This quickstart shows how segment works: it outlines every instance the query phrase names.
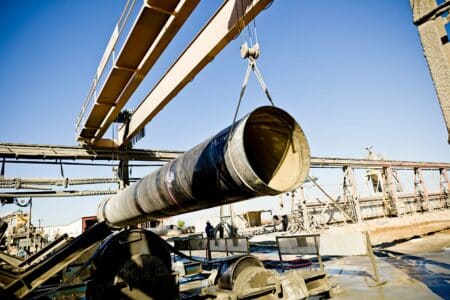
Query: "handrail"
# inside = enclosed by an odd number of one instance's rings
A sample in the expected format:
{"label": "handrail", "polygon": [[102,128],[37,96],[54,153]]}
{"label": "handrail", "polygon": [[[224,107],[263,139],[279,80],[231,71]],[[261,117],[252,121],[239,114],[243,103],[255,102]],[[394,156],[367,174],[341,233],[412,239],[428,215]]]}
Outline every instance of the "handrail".
{"label": "handrail", "polygon": [[105,69],[112,55],[113,62],[113,66],[115,58],[114,55],[117,43],[122,34],[132,12],[135,6],[136,0],[128,0],[125,5],[120,17],[114,28],[113,32],[106,47],[103,55],[101,59],[93,80],[86,97],[84,101],[80,112],[76,122],[75,129],[77,136],[80,132],[80,125],[85,117],[87,108],[92,102],[93,96],[96,96],[97,86],[105,71]]}

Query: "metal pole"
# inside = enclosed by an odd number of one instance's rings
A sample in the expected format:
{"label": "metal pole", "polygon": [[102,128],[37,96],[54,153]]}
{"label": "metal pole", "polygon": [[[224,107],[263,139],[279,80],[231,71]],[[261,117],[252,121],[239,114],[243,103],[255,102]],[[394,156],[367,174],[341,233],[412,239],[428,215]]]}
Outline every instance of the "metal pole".
{"label": "metal pole", "polygon": [[5,157],[3,157],[2,165],[0,173],[0,177],[4,177],[5,171],[5,166],[6,162],[5,161]]}
{"label": "metal pole", "polygon": [[303,226],[306,231],[308,231],[309,230],[311,225],[310,222],[309,218],[308,209],[306,202],[306,199],[304,193],[304,188],[302,187],[300,187],[300,204],[302,212],[303,222]]}
{"label": "metal pole", "polygon": [[367,253],[370,258],[372,265],[375,277],[375,280],[377,284],[381,284],[381,282],[377,264],[376,263],[375,256],[374,256],[372,247],[369,234],[368,232],[365,233],[366,239]]}
{"label": "metal pole", "polygon": [[234,221],[234,214],[233,209],[231,203],[229,206],[230,218],[231,228],[230,232],[231,236],[229,237],[235,237],[236,235]]}
{"label": "metal pole", "polygon": [[291,213],[293,214],[296,209],[295,204],[295,192],[297,191],[293,190],[291,192]]}
{"label": "metal pole", "polygon": [[29,210],[28,227],[28,231],[27,251],[28,255],[32,254],[31,253],[31,227],[32,209],[32,198],[30,198],[29,203]]}
{"label": "metal pole", "polygon": [[127,160],[120,160],[118,168],[119,186],[120,189],[124,189],[125,187],[129,186],[130,182],[129,177],[129,161]]}

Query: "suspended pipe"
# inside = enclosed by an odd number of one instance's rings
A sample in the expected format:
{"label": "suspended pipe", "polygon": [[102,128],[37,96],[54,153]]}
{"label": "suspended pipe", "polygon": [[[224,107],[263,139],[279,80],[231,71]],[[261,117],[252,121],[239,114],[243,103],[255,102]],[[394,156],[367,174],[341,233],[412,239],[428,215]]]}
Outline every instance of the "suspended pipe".
{"label": "suspended pipe", "polygon": [[138,223],[154,217],[166,217],[260,196],[273,195],[293,190],[301,184],[308,174],[310,162],[310,151],[305,135],[295,120],[286,112],[278,108],[266,106],[258,108],[231,126],[227,128],[125,189],[100,203],[97,212],[98,219],[114,226],[124,226]]}

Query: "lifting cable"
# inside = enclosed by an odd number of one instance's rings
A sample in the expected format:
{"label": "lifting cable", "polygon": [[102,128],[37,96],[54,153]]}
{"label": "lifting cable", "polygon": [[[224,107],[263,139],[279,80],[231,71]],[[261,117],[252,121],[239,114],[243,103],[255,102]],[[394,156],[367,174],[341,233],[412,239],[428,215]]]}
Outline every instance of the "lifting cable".
{"label": "lifting cable", "polygon": [[[262,75],[257,65],[256,61],[260,54],[260,50],[258,38],[256,28],[256,22],[254,18],[252,23],[253,31],[250,29],[250,25],[247,26],[247,42],[243,36],[246,32],[240,28],[241,22],[239,16],[238,10],[236,10],[237,17],[238,21],[238,26],[239,34],[241,37],[241,42],[240,53],[242,59],[247,59],[248,63],[241,89],[240,94],[236,108],[233,118],[232,125],[227,138],[228,142],[234,129],[235,124],[237,117],[245,92],[250,77],[250,73],[253,72],[259,84],[266,96],[271,105],[275,106],[272,98],[266,85]],[[241,7],[242,12],[244,7]],[[252,36],[252,31],[253,33],[253,39]]]}

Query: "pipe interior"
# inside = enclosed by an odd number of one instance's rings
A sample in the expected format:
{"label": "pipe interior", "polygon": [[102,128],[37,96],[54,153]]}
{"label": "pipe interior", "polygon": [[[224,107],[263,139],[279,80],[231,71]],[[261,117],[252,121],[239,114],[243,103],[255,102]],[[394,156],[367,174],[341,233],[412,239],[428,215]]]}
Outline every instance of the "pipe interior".
{"label": "pipe interior", "polygon": [[252,113],[247,121],[244,131],[244,146],[247,158],[252,168],[261,180],[271,188],[277,191],[282,192],[289,191],[295,188],[304,180],[302,168],[307,168],[306,164],[309,157],[309,152],[306,139],[299,126],[294,119],[287,114],[274,108],[265,108]]}

